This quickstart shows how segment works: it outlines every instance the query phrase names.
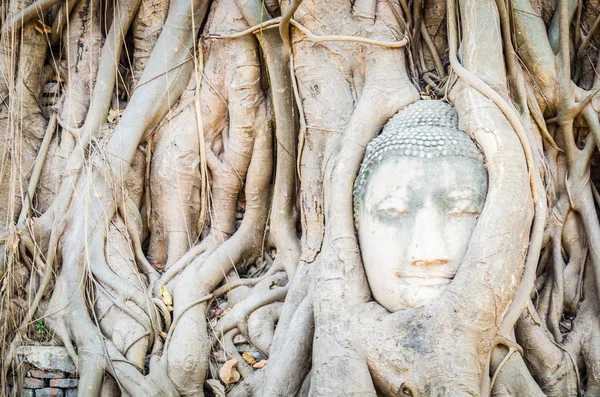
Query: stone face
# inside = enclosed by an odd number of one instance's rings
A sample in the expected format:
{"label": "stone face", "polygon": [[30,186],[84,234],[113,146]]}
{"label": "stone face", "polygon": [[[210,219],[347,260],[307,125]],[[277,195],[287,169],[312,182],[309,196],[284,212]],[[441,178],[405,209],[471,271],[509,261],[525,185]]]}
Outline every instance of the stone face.
{"label": "stone face", "polygon": [[37,369],[34,369],[28,372],[28,376],[36,378],[49,379],[54,379],[65,378],[65,373],[61,371],[49,371]]}
{"label": "stone face", "polygon": [[20,346],[17,351],[17,353],[25,362],[29,363],[38,369],[54,371],[61,371],[69,373],[75,373],[75,367],[65,348],[60,346],[42,346],[28,345],[26,346]]}
{"label": "stone face", "polygon": [[362,166],[355,185],[355,216],[362,258],[368,282],[375,300],[391,312],[423,305],[440,297],[458,273],[487,194],[487,176],[481,154],[468,135],[455,127],[455,116],[450,105],[432,101],[420,101],[426,103],[411,106],[400,112],[387,123],[382,133],[367,146]]}
{"label": "stone face", "polygon": [[61,397],[65,396],[63,390],[56,388],[45,388],[41,389],[37,389],[35,392],[35,396],[38,397]]}
{"label": "stone face", "polygon": [[44,387],[45,385],[43,380],[42,379],[32,378],[25,378],[24,383],[24,388],[31,389],[39,389]]}
{"label": "stone face", "polygon": [[78,385],[78,380],[76,379],[51,379],[50,382],[50,387],[65,388],[65,389],[72,388],[76,388]]}
{"label": "stone face", "polygon": [[78,396],[78,392],[77,389],[68,389],[70,390],[66,390],[65,396],[68,397],[76,397]]}
{"label": "stone face", "polygon": [[35,395],[35,391],[31,389],[24,389],[22,395],[22,397],[34,397]]}

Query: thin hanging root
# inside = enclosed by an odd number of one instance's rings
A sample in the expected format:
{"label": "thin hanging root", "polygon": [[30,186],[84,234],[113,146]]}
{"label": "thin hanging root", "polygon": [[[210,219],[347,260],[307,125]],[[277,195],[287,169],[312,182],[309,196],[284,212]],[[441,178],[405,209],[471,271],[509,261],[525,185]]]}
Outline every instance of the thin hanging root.
{"label": "thin hanging root", "polygon": [[529,109],[531,115],[541,131],[544,138],[554,149],[560,153],[562,150],[558,146],[555,141],[552,137],[547,128],[546,123],[543,118],[539,105],[535,99],[532,99],[532,94],[527,95],[527,102]]}
{"label": "thin hanging root", "polygon": [[[291,18],[290,24],[298,29],[311,41],[315,43],[326,42],[351,42],[379,46],[387,48],[404,48],[408,43],[408,35],[405,34],[401,40],[397,41],[383,41],[360,37],[353,36],[333,35],[316,35],[297,21]],[[211,35],[205,36],[205,39],[233,39],[242,37],[249,34],[256,34],[268,29],[272,29],[278,27],[281,21],[281,16],[253,26],[243,31],[229,35]]]}
{"label": "thin hanging root", "polygon": [[549,315],[550,319],[549,324],[549,328],[556,342],[562,343],[562,337],[559,326],[560,320],[562,318],[564,303],[564,267],[561,249],[561,241],[563,230],[560,226],[554,233],[552,237],[553,271],[553,288],[551,296],[550,311]]}
{"label": "thin hanging root", "polygon": [[141,214],[137,210],[137,208],[131,199],[127,198],[123,200],[118,200],[119,203],[118,207],[126,227],[133,246],[136,262],[141,271],[148,277],[149,284],[152,285],[159,279],[160,275],[148,261],[143,252],[140,237],[141,233],[136,223],[133,219],[137,219],[141,218]]}
{"label": "thin hanging root", "polygon": [[63,29],[67,23],[69,15],[72,10],[78,2],[80,0],[70,0],[69,2],[63,3],[56,17],[53,22],[51,31],[50,36],[50,42],[52,46],[56,45],[60,41],[62,34]]}
{"label": "thin hanging root", "polygon": [[17,224],[22,228],[24,227],[24,223],[30,212],[33,198],[35,194],[39,180],[46,158],[57,123],[58,115],[53,111],[36,158],[31,177],[29,181],[27,193],[27,199],[25,201],[20,213]]}
{"label": "thin hanging root", "polygon": [[490,390],[492,390],[498,375],[503,367],[512,355],[514,352],[519,351],[513,347],[509,347],[509,351],[498,366],[493,375],[490,384]]}
{"label": "thin hanging root", "polygon": [[302,181],[301,168],[301,164],[304,146],[306,138],[306,133],[307,129],[306,120],[303,103],[299,92],[298,83],[295,72],[294,62],[294,58],[292,53],[289,60],[290,68],[290,73],[291,79],[295,102],[298,110],[298,117],[300,125],[298,140],[298,151],[296,161],[296,166],[298,178],[301,183]]}
{"label": "thin hanging root", "polygon": [[194,111],[195,109],[198,136],[200,159],[201,183],[201,208],[198,220],[198,234],[202,233],[207,212],[210,212],[210,202],[211,190],[209,175],[206,143],[200,101],[201,96],[200,91],[203,74],[197,72],[204,69],[204,60],[203,56],[204,52],[203,43],[200,39],[197,51],[195,46],[195,54],[194,61],[196,64],[194,71],[196,78],[196,93],[194,97]]}
{"label": "thin hanging root", "polygon": [[594,33],[600,24],[600,13],[596,18],[589,31],[587,35],[585,35],[578,49],[577,58],[581,58],[583,55],[584,50],[586,49],[594,35]]}
{"label": "thin hanging root", "polygon": [[433,59],[436,68],[440,77],[440,79],[444,79],[446,76],[439,54],[431,37],[427,29],[424,20],[421,23],[421,34],[428,49]]}
{"label": "thin hanging root", "polygon": [[283,45],[290,57],[292,53],[292,48],[290,40],[290,34],[289,25],[292,18],[295,12],[299,7],[302,3],[303,0],[292,0],[292,1],[285,10],[281,18],[279,25],[279,30]]}

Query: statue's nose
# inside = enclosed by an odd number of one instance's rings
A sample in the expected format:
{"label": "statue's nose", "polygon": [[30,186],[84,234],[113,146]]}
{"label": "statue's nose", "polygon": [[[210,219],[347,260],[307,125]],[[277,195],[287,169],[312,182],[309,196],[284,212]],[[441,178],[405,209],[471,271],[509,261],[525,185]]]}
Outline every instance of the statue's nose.
{"label": "statue's nose", "polygon": [[416,266],[429,266],[444,265],[448,263],[448,259],[447,246],[444,240],[441,215],[430,206],[425,205],[418,210],[415,219],[415,223],[407,254],[410,264]]}

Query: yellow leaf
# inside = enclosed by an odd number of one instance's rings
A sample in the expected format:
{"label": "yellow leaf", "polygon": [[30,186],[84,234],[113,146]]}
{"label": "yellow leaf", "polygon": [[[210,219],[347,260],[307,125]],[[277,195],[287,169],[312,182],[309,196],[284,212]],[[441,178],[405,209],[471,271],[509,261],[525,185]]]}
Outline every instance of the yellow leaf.
{"label": "yellow leaf", "polygon": [[40,34],[51,33],[52,30],[50,26],[46,25],[40,20],[39,19],[33,22],[34,29],[40,33]]}
{"label": "yellow leaf", "polygon": [[167,340],[166,339],[168,335],[166,332],[162,331],[160,333],[159,331],[159,335],[163,340]]}
{"label": "yellow leaf", "polygon": [[245,351],[242,355],[243,359],[250,365],[252,365],[256,364],[256,361],[250,353],[246,352]]}
{"label": "yellow leaf", "polygon": [[219,376],[226,386],[230,384],[235,383],[239,381],[241,376],[237,370],[238,361],[234,359],[230,359],[220,368],[219,372]]}
{"label": "yellow leaf", "polygon": [[13,244],[12,249],[13,247],[13,253],[15,253],[16,254],[18,249],[19,243],[20,242],[19,238],[15,236],[14,241],[13,239]]}
{"label": "yellow leaf", "polygon": [[251,366],[256,369],[260,369],[264,367],[267,363],[267,360],[263,360],[265,359],[262,360],[258,362]]}
{"label": "yellow leaf", "polygon": [[166,286],[163,285],[161,288],[161,299],[166,306],[172,306],[173,304],[173,300],[171,295],[167,289]]}

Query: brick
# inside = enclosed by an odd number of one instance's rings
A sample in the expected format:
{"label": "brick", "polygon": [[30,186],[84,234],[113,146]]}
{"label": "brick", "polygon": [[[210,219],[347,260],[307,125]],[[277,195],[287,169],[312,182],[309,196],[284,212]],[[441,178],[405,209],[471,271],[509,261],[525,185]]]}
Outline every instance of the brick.
{"label": "brick", "polygon": [[76,379],[51,379],[50,382],[50,387],[64,388],[65,389],[76,388],[78,385],[78,380]]}
{"label": "brick", "polygon": [[51,379],[65,378],[65,373],[61,371],[46,371],[38,369],[33,369],[28,372],[28,376],[35,377],[33,378]]}
{"label": "brick", "polygon": [[66,397],[78,397],[78,390],[76,389],[70,389],[66,390]]}
{"label": "brick", "polygon": [[44,388],[42,389],[37,389],[35,392],[35,396],[38,397],[63,397],[64,395],[63,390],[56,388]]}
{"label": "brick", "polygon": [[33,389],[39,389],[45,387],[44,380],[35,378],[25,378],[23,386],[24,388]]}
{"label": "brick", "polygon": [[32,389],[24,389],[23,392],[22,397],[34,397],[35,395],[35,391]]}

